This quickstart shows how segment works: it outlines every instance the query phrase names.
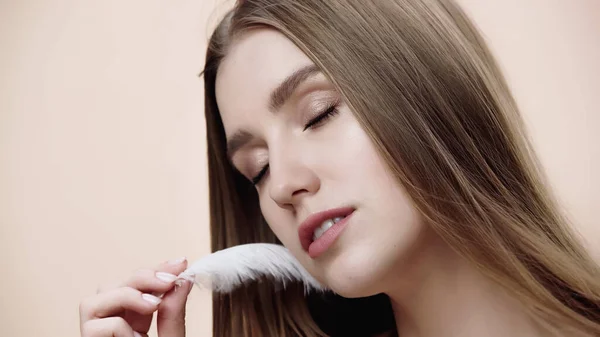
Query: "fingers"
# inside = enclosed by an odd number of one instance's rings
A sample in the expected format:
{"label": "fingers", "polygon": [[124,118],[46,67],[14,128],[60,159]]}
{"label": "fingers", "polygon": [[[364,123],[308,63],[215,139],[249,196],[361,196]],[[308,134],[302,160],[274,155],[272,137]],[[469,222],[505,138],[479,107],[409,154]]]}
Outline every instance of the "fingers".
{"label": "fingers", "polygon": [[164,295],[163,300],[159,306],[157,316],[157,323],[158,337],[185,337],[185,324],[186,304],[188,296],[193,286],[192,282],[185,280],[181,286],[175,286],[175,288]]}
{"label": "fingers", "polygon": [[[159,297],[174,287],[173,286],[176,275],[159,270],[175,271],[176,272],[180,269],[185,267],[185,261],[176,265],[162,264],[158,266],[157,270],[145,269],[137,270],[127,281],[122,284],[121,288],[129,288],[136,289],[144,293],[150,294]],[[129,308],[124,317],[135,331],[148,331],[152,321],[152,314],[145,311],[139,311],[134,308]]]}
{"label": "fingers", "polygon": [[176,276],[185,270],[187,266],[187,259],[183,258],[162,263],[157,266],[155,270],[149,269],[141,269],[135,272],[130,279],[125,282],[124,286],[132,287],[141,291],[158,293],[162,294],[173,288],[173,282],[176,278]]}
{"label": "fingers", "polygon": [[176,278],[176,275],[171,273],[156,270],[146,269],[140,269],[133,274],[124,284],[125,287],[129,287],[140,290],[140,291],[150,293],[158,293],[162,294],[171,289]]}
{"label": "fingers", "polygon": [[91,297],[81,302],[80,307],[80,315],[83,321],[98,318],[103,318],[111,316],[117,316],[125,310],[131,310],[141,314],[151,314],[155,311],[162,300],[157,297],[129,287],[124,287],[111,290]]}
{"label": "fingers", "polygon": [[169,261],[163,263],[158,266],[156,270],[159,271],[165,272],[177,275],[184,271],[187,267],[188,262],[186,258],[182,257],[183,258],[176,259]]}
{"label": "fingers", "polygon": [[81,337],[139,337],[140,333],[136,334],[123,318],[119,317],[112,317],[101,320],[94,320],[87,322],[81,328]]}
{"label": "fingers", "polygon": [[[127,281],[111,285],[107,287],[99,287],[96,295],[84,299],[80,304],[80,324],[82,337],[101,337],[106,336],[113,337],[144,337],[151,325],[153,312],[159,309],[160,305],[166,300],[163,318],[169,323],[173,317],[180,317],[185,308],[186,295],[192,287],[174,289],[176,277],[188,267],[186,258],[182,258],[159,264],[155,269],[141,269],[136,271]],[[185,331],[183,323],[175,328],[174,324],[166,323],[161,325],[174,333],[169,333],[166,337],[185,336]]]}
{"label": "fingers", "polygon": [[161,263],[154,269],[140,269],[134,272],[130,278],[124,282],[119,282],[97,287],[97,294],[118,288],[127,286],[145,292],[164,293],[173,287],[170,277],[178,275],[187,268],[187,258],[180,258]]}

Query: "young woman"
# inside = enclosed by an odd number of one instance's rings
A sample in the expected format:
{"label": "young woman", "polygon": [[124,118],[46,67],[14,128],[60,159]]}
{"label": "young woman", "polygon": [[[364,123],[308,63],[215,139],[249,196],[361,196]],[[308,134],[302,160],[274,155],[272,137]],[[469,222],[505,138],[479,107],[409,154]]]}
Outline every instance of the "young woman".
{"label": "young woman", "polygon": [[[204,72],[209,165],[212,247],[213,251],[248,242],[283,243],[313,276],[333,291],[329,293],[305,295],[301,286],[280,290],[267,282],[257,283],[228,295],[214,295],[214,336],[490,336],[600,336],[600,269],[580,245],[552,197],[527,140],[517,106],[487,46],[461,9],[450,0],[335,0],[248,0],[238,3],[217,28],[210,41]],[[131,336],[148,331],[153,311],[158,310],[158,337],[184,337],[183,315],[189,284],[177,293],[165,273],[178,274],[186,263],[158,266],[158,279],[152,271],[141,272],[120,287],[104,291],[81,302],[82,336]],[[142,292],[166,293],[160,304],[144,302],[153,298]]]}

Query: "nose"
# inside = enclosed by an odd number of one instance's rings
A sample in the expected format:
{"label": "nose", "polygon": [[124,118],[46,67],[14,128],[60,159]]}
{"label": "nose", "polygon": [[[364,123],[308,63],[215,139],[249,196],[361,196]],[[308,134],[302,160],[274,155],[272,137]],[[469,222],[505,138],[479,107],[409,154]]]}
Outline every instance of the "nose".
{"label": "nose", "polygon": [[269,167],[270,182],[269,193],[273,201],[283,208],[295,208],[299,206],[301,199],[307,196],[315,194],[320,189],[320,180],[314,170],[309,167],[301,158],[295,156],[289,154],[284,156],[278,161],[270,160]]}

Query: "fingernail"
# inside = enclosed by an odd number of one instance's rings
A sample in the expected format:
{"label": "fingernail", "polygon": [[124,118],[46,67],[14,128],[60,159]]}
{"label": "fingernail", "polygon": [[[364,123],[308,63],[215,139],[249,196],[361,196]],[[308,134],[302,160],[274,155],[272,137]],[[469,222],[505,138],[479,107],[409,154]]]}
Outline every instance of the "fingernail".
{"label": "fingernail", "polygon": [[177,278],[175,275],[163,272],[156,272],[155,274],[157,278],[165,282],[170,283],[176,280]]}
{"label": "fingernail", "polygon": [[175,282],[176,285],[180,287],[184,284],[185,280],[189,281],[191,283],[195,282],[195,275],[193,274],[189,274],[189,273],[187,274],[180,274]]}
{"label": "fingernail", "polygon": [[180,277],[192,283],[195,282],[195,274],[190,274],[188,271],[188,273],[180,275]]}
{"label": "fingernail", "polygon": [[170,264],[179,264],[185,261],[186,259],[186,257],[180,257],[182,258],[174,259],[167,262]]}
{"label": "fingernail", "polygon": [[134,337],[143,337],[141,334],[136,331],[133,331]]}
{"label": "fingernail", "polygon": [[187,286],[187,291],[188,295],[189,293],[193,287],[193,282],[190,281],[185,279],[179,279],[175,282],[176,284],[176,288],[175,286],[174,292],[176,292],[180,289],[185,289]]}
{"label": "fingernail", "polygon": [[159,304],[161,301],[161,299],[157,297],[150,294],[142,294],[143,299],[155,305]]}

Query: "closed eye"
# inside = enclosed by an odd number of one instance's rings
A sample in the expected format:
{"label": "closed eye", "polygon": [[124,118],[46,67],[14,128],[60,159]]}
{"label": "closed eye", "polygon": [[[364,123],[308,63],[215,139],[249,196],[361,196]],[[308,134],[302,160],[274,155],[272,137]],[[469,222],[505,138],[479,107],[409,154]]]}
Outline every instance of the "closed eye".
{"label": "closed eye", "polygon": [[309,121],[305,126],[303,130],[304,131],[310,128],[313,128],[319,125],[325,121],[339,112],[337,108],[338,108],[339,104],[338,102],[335,102],[329,106],[320,114],[316,117]]}
{"label": "closed eye", "polygon": [[[321,113],[317,116],[309,121],[304,127],[303,132],[311,128],[315,128],[321,125],[330,118],[339,113],[338,106],[339,108],[339,101],[335,101],[330,105]],[[263,167],[257,175],[251,179],[253,185],[259,184],[262,179],[267,172],[269,166],[268,164]]]}

